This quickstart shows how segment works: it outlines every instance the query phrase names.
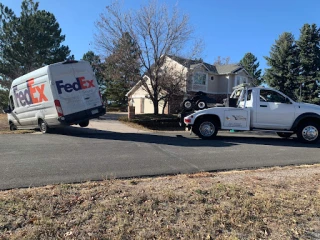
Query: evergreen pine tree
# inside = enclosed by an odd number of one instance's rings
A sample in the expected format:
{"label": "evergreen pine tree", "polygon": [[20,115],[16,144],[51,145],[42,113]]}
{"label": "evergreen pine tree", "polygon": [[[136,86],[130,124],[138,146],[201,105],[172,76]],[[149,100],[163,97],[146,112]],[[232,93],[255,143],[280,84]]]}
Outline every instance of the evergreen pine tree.
{"label": "evergreen pine tree", "polygon": [[140,74],[139,53],[138,49],[135,43],[131,37],[129,33],[124,33],[117,44],[115,49],[111,55],[107,58],[104,64],[104,78],[106,82],[106,90],[105,94],[108,100],[114,103],[119,106],[123,106],[127,104],[126,94],[137,82],[140,78]]}
{"label": "evergreen pine tree", "polygon": [[290,97],[290,98],[297,99],[299,90],[299,82],[298,78],[299,72],[298,52],[295,43],[294,37],[291,33],[285,32],[280,35],[278,40],[276,40],[274,45],[271,47],[270,56],[265,58],[267,61],[267,65],[271,67],[265,70],[264,79],[269,86],[277,89],[281,91]]}
{"label": "evergreen pine tree", "polygon": [[82,59],[89,62],[91,64],[93,71],[95,74],[97,81],[99,85],[100,90],[103,91],[105,90],[105,81],[104,83],[102,68],[103,70],[103,65],[99,56],[97,55],[92,51],[89,51],[83,55]]}
{"label": "evergreen pine tree", "polygon": [[19,17],[16,16],[12,10],[0,3],[0,48],[1,52],[0,59],[0,75],[1,73],[0,85],[7,88],[7,82],[2,82],[5,80],[10,82],[14,79],[33,70],[43,66],[49,64],[65,60],[70,53],[69,47],[60,44],[65,40],[65,35],[61,35],[61,30],[53,14],[43,10],[38,10],[39,3],[32,0],[23,0],[21,6],[21,13]]}
{"label": "evergreen pine tree", "polygon": [[9,92],[10,91],[6,90],[0,88],[0,110],[1,112],[4,107],[5,109],[8,104],[8,100]]}
{"label": "evergreen pine tree", "polygon": [[257,58],[251,53],[249,52],[245,54],[245,55],[240,61],[240,63],[245,69],[253,78],[253,83],[255,86],[259,86],[260,85],[262,81],[261,76],[261,69],[257,69],[259,68],[259,62],[257,62]]}
{"label": "evergreen pine tree", "polygon": [[304,24],[300,31],[300,37],[297,44],[299,50],[300,72],[301,96],[301,100],[307,102],[311,103],[320,104],[320,97],[319,99],[320,90],[319,81],[320,73],[319,68],[320,70],[320,31],[316,24],[308,25],[310,24]]}

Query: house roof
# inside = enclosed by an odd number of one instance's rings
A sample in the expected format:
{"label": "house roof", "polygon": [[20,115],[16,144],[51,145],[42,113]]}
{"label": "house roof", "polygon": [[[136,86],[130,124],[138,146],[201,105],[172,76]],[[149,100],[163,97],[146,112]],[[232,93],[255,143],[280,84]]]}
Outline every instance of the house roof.
{"label": "house roof", "polygon": [[203,66],[208,69],[208,71],[212,72],[216,74],[226,74],[235,73],[243,69],[242,65],[236,64],[216,65],[214,65],[204,62],[200,60],[196,60],[186,59],[181,57],[170,55],[167,56],[170,57],[170,58],[184,66],[184,67],[189,68],[192,66],[201,64],[205,65]]}
{"label": "house roof", "polygon": [[142,81],[141,80],[137,82],[129,91],[130,92],[127,92],[125,96],[128,97],[129,96],[134,92],[142,85]]}
{"label": "house roof", "polygon": [[235,73],[243,69],[244,68],[240,65],[236,64],[228,64],[226,65],[215,65],[215,67],[217,70],[218,74],[226,74]]}

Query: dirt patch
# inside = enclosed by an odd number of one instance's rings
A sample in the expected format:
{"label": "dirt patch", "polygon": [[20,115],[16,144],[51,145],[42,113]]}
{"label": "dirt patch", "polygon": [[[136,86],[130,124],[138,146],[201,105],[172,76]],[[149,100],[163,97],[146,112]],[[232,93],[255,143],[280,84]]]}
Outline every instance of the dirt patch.
{"label": "dirt patch", "polygon": [[90,182],[82,184],[68,184],[26,189],[17,189],[0,192],[0,239],[138,239],[319,239],[320,233],[320,164],[309,166],[274,168],[250,171],[237,171],[217,173],[202,173],[152,178],[121,180],[108,180],[100,182]]}
{"label": "dirt patch", "polygon": [[5,114],[0,113],[0,131],[8,131],[9,129],[9,127],[7,119],[7,115]]}
{"label": "dirt patch", "polygon": [[10,131],[8,122],[7,117],[7,115],[5,114],[0,113],[0,134],[19,134],[32,133],[36,131],[32,130],[20,130]]}

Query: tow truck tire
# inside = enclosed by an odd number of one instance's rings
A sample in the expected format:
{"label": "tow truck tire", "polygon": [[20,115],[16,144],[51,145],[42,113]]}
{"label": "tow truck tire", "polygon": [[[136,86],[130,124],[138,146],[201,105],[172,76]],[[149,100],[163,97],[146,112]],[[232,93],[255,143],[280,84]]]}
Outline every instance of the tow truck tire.
{"label": "tow truck tire", "polygon": [[186,110],[191,110],[193,107],[192,101],[189,99],[187,99],[183,101],[183,108]]}
{"label": "tow truck tire", "polygon": [[207,106],[207,105],[205,101],[203,100],[199,100],[196,102],[196,106],[198,110],[202,110],[208,107]]}
{"label": "tow truck tire", "polygon": [[314,122],[305,122],[301,124],[300,124],[297,131],[297,136],[300,141],[306,143],[315,143],[319,140],[320,136],[319,134],[320,128],[318,124]]}
{"label": "tow truck tire", "polygon": [[292,136],[293,134],[292,133],[282,132],[277,132],[277,135],[282,138],[288,138]]}
{"label": "tow truck tire", "polygon": [[205,118],[197,121],[195,125],[194,125],[192,129],[194,133],[203,139],[211,139],[215,138],[218,132],[218,125],[216,122],[216,121],[209,119]]}

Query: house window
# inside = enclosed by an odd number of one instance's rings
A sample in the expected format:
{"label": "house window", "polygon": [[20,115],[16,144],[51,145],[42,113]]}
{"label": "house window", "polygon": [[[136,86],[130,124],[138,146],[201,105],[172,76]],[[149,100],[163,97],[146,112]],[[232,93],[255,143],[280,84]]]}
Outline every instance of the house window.
{"label": "house window", "polygon": [[196,72],[198,73],[194,73],[193,78],[193,84],[200,85],[206,85],[206,81],[207,75],[206,73],[202,73]]}
{"label": "house window", "polygon": [[247,83],[247,77],[241,76],[236,76],[235,81],[235,86],[239,85],[243,83]]}

